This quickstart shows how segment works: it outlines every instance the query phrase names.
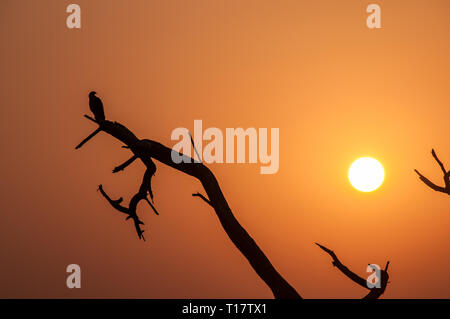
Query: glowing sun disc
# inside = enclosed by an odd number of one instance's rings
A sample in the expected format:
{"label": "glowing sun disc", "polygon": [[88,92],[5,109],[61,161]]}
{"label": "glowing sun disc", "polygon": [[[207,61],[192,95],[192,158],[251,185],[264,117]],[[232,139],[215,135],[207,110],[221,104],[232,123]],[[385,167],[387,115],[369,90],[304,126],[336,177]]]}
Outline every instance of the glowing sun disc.
{"label": "glowing sun disc", "polygon": [[380,187],[384,180],[385,175],[383,166],[376,159],[369,157],[363,157],[354,161],[351,165],[348,172],[348,177],[351,184],[354,188],[362,192],[370,192],[375,190]]}

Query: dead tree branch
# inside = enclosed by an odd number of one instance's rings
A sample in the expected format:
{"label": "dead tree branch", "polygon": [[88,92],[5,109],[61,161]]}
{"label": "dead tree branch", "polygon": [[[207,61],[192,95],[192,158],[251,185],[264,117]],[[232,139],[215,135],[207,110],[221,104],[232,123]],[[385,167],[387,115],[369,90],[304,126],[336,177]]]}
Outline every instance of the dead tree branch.
{"label": "dead tree branch", "polygon": [[443,164],[439,159],[434,150],[433,148],[432,151],[432,155],[440,167],[444,175],[443,175],[445,187],[442,187],[435,184],[423,175],[416,169],[415,170],[419,177],[422,182],[435,191],[441,192],[450,195],[450,171],[446,171],[446,170]]}
{"label": "dead tree branch", "polygon": [[138,157],[134,155],[133,156],[122,164],[118,166],[113,169],[113,173],[116,173],[123,170],[135,161]]}
{"label": "dead tree branch", "polygon": [[357,284],[362,287],[370,290],[370,292],[364,297],[361,299],[378,299],[384,292],[386,288],[388,282],[389,276],[387,272],[389,264],[389,260],[387,263],[384,270],[381,270],[381,278],[377,278],[380,280],[380,288],[375,287],[371,288],[367,286],[367,280],[359,276],[352,271],[343,264],[341,262],[333,251],[322,245],[316,243],[319,247],[331,256],[333,261],[332,262],[333,266],[337,267],[340,271],[350,279]]}
{"label": "dead tree branch", "polygon": [[100,132],[102,130],[99,128],[97,129],[87,137],[75,147],[75,149],[79,149],[80,148],[87,142]]}
{"label": "dead tree branch", "polygon": [[211,202],[203,195],[200,193],[198,192],[191,195],[194,197],[198,197],[204,200],[208,205],[212,206]]}
{"label": "dead tree branch", "polygon": [[[114,208],[127,215],[134,220],[136,229],[140,238],[142,238],[141,222],[136,213],[136,208],[139,201],[145,199],[151,205],[147,198],[147,190],[152,198],[150,179],[156,169],[152,165],[152,158],[179,171],[194,177],[200,181],[209,199],[209,203],[214,209],[223,228],[233,243],[246,258],[255,271],[271,290],[275,298],[295,299],[301,297],[296,291],[277,271],[266,256],[253,239],[235,218],[226,200],[214,175],[203,163],[199,163],[191,158],[183,155],[181,163],[175,163],[171,156],[173,150],[155,141],[138,139],[130,130],[120,123],[103,120],[99,122],[86,115],[85,117],[99,125],[98,131],[102,131],[112,136],[126,145],[136,158],[140,159],[147,167],[140,190],[131,200],[128,208],[120,205],[120,199],[116,201],[111,200],[101,188],[102,194]],[[96,134],[92,134],[76,147],[79,148]],[[202,194],[201,199],[207,199]],[[126,167],[125,162],[121,167]]]}
{"label": "dead tree branch", "polygon": [[126,220],[133,219],[137,234],[138,234],[139,238],[145,241],[145,237],[143,235],[143,231],[140,226],[145,224],[137,217],[136,209],[137,203],[143,198],[140,198],[141,194],[137,193],[130,201],[129,207],[125,207],[120,205],[123,200],[122,196],[117,200],[112,200],[103,189],[102,185],[99,185],[99,189],[101,193],[107,200],[111,205],[114,208],[120,212],[127,214]]}

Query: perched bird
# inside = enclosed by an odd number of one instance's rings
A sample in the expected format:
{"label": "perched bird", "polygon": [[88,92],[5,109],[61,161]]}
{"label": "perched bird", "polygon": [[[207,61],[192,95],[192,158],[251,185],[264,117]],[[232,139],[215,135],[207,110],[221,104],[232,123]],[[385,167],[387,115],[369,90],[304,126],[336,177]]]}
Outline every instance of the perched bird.
{"label": "perched bird", "polygon": [[98,121],[104,121],[105,119],[103,104],[100,98],[94,95],[97,93],[95,91],[91,91],[89,94],[89,103],[90,109],[94,115],[95,119]]}

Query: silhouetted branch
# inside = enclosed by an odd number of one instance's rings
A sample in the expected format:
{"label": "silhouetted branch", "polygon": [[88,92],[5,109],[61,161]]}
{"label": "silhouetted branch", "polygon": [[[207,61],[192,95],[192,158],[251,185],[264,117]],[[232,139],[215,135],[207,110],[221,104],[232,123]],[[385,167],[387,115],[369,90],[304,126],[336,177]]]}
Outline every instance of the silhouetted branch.
{"label": "silhouetted branch", "polygon": [[90,120],[95,123],[100,125],[101,123],[92,117],[86,114],[85,113],[84,117]]}
{"label": "silhouetted branch", "polygon": [[153,204],[152,204],[150,200],[147,199],[149,198],[145,198],[145,199],[150,206],[152,208],[156,215],[159,215],[158,211],[156,209]]}
{"label": "silhouetted branch", "polygon": [[413,170],[419,175],[419,177],[422,181],[424,183],[429,187],[434,190],[440,192],[450,195],[450,171],[447,172],[443,164],[439,159],[434,150],[433,148],[432,150],[432,155],[440,167],[444,174],[443,179],[444,177],[444,181],[445,187],[442,187],[437,185],[432,182],[418,171],[417,169]]}
{"label": "silhouetted branch", "polygon": [[444,174],[448,173],[447,172],[443,164],[439,159],[436,154],[434,149],[432,149],[432,155],[440,167]]}
{"label": "silhouetted branch", "polygon": [[208,205],[212,206],[210,201],[203,195],[200,193],[198,192],[191,195],[194,197],[198,197],[204,200]]}
{"label": "silhouetted branch", "polygon": [[118,200],[112,200],[106,193],[103,189],[102,185],[99,185],[99,189],[101,193],[107,200],[111,205],[114,208],[119,211],[128,215],[127,219],[133,219],[137,234],[138,234],[139,238],[145,241],[145,237],[143,235],[143,230],[139,226],[145,224],[141,221],[140,221],[136,213],[136,209],[137,205],[140,200],[146,198],[142,198],[142,194],[138,193],[130,200],[130,203],[128,208],[120,205],[123,199],[121,196]]}
{"label": "silhouetted branch", "polygon": [[142,161],[147,168],[140,190],[131,200],[128,208],[128,212],[135,220],[136,227],[139,237],[143,237],[139,227],[141,223],[137,217],[136,212],[137,203],[144,198],[150,203],[146,198],[148,190],[152,198],[151,188],[149,181],[155,170],[152,166],[152,159],[155,159],[162,163],[175,169],[198,179],[204,188],[209,199],[209,203],[213,207],[220,222],[223,228],[233,243],[246,258],[252,267],[260,277],[269,287],[276,298],[301,298],[294,288],[278,273],[269,260],[246,230],[242,227],[233,214],[226,200],[214,175],[203,163],[199,163],[190,157],[182,155],[182,163],[175,163],[171,156],[173,150],[153,140],[140,140],[133,133],[120,123],[103,120],[99,122],[88,116],[86,117],[99,125],[99,129],[109,134],[123,143],[129,148],[132,153]]}
{"label": "silhouetted branch", "polygon": [[443,187],[437,185],[432,182],[427,178],[421,174],[418,170],[415,170],[415,171],[419,176],[419,177],[422,181],[424,183],[431,188],[436,191],[446,193],[446,189]]}
{"label": "silhouetted branch", "polygon": [[100,184],[98,188],[98,189],[101,193],[113,207],[114,208],[121,212],[126,214],[129,215],[128,208],[125,207],[120,205],[120,204],[123,200],[123,198],[121,196],[120,198],[116,200],[112,200],[106,193],[103,189],[103,186]]}
{"label": "silhouetted branch", "polygon": [[188,130],[188,133],[190,137],[191,143],[196,154],[198,158],[198,161],[201,162],[202,162],[201,158],[197,149],[193,140],[191,133]]}
{"label": "silhouetted branch", "polygon": [[381,270],[380,286],[378,289],[377,287],[371,288],[367,286],[367,280],[359,276],[352,271],[343,264],[341,262],[333,251],[320,244],[316,243],[319,247],[331,256],[333,260],[332,262],[333,266],[337,267],[340,271],[350,279],[357,284],[362,287],[370,290],[369,294],[362,298],[365,299],[378,299],[384,292],[386,288],[389,276],[388,277],[387,270],[389,265],[389,261],[388,261],[384,270]]}
{"label": "silhouetted branch", "polygon": [[134,155],[135,156],[133,156],[122,164],[114,168],[112,172],[115,173],[116,173],[123,170],[135,161],[138,157]]}
{"label": "silhouetted branch", "polygon": [[100,132],[101,132],[101,129],[99,128],[97,129],[87,137],[79,144],[75,147],[75,149],[79,149],[80,148],[87,142],[96,135]]}
{"label": "silhouetted branch", "polygon": [[333,259],[332,264],[344,273],[346,276],[359,285],[365,288],[368,288],[366,280],[361,277],[360,277],[353,272],[340,262],[335,253],[331,250],[320,244],[316,243],[320,248],[329,254],[332,258]]}

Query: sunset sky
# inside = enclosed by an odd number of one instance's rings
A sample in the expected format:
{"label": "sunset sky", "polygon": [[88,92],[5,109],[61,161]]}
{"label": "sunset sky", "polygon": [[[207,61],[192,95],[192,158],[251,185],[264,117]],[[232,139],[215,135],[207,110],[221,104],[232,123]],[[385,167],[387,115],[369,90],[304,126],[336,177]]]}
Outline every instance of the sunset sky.
{"label": "sunset sky", "polygon": [[[193,130],[194,119],[203,120],[203,128],[280,128],[279,172],[272,175],[260,175],[260,164],[210,164],[232,211],[284,278],[305,298],[361,298],[368,292],[352,282],[331,265],[331,258],[313,244],[319,242],[334,250],[343,263],[364,278],[368,262],[384,266],[389,259],[390,282],[382,298],[450,298],[450,196],[427,189],[414,172],[415,168],[435,182],[443,186],[442,173],[430,153],[432,147],[450,170],[450,2],[446,0],[347,1],[253,0],[173,0],[43,1],[1,0],[0,11],[1,147],[0,298],[273,298],[272,293],[225,234],[212,208],[191,193],[205,192],[198,181],[158,162],[153,187],[159,217],[144,202],[139,206],[147,241],[138,240],[133,224],[113,209],[96,189],[100,183],[112,198],[124,197],[125,204],[138,189],[145,169],[142,163],[134,163],[122,173],[112,174],[112,169],[132,155],[116,140],[103,132],[78,151],[73,148],[97,127],[82,116],[89,113],[88,94],[93,89],[103,101],[107,119],[124,124],[140,138],[152,139],[172,148],[171,131],[180,126]],[[378,190],[366,194],[353,189],[346,176],[352,162],[362,156],[375,157],[385,168],[385,181]],[[73,2],[81,6],[82,29],[66,28],[66,6]],[[73,263],[81,266],[82,289],[66,288],[66,266]],[[368,29],[366,7],[372,3],[380,4],[382,29]]]}

